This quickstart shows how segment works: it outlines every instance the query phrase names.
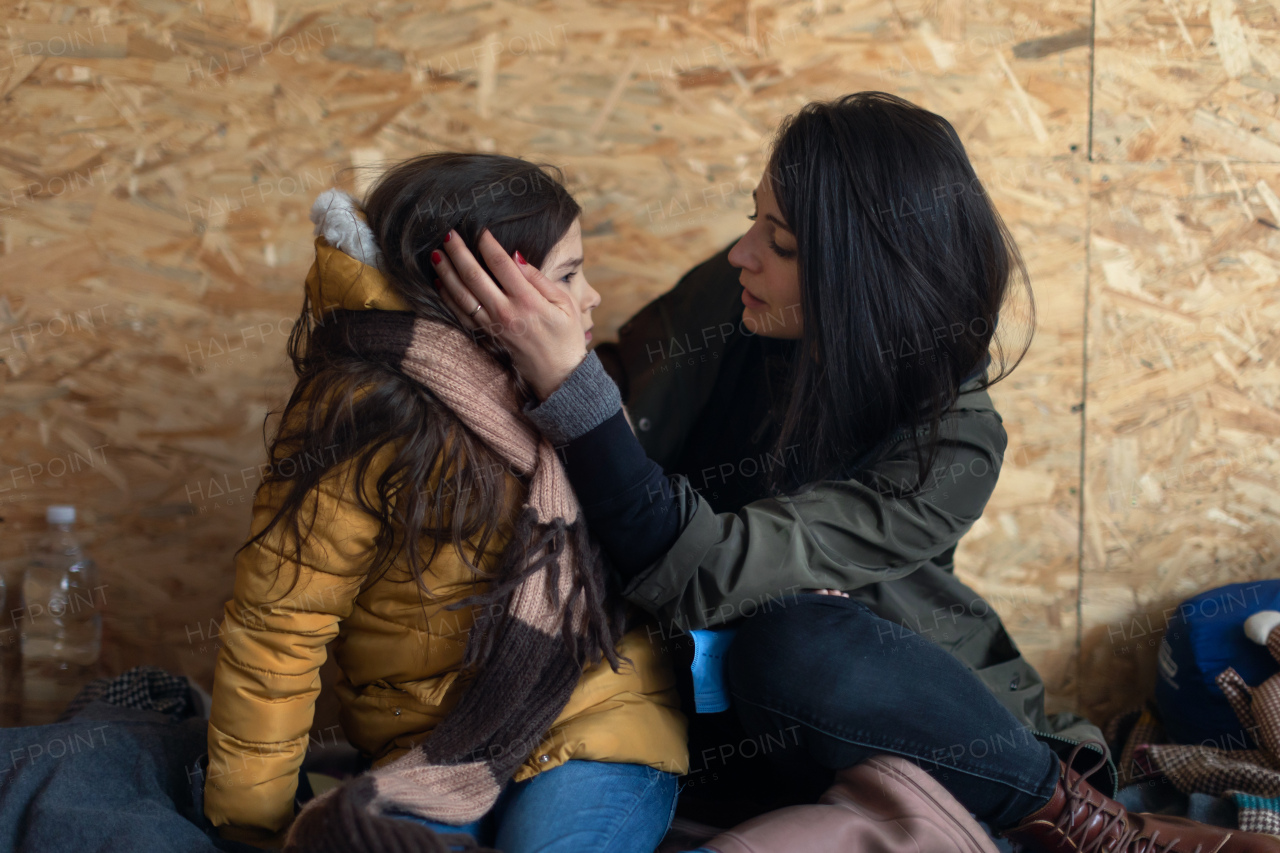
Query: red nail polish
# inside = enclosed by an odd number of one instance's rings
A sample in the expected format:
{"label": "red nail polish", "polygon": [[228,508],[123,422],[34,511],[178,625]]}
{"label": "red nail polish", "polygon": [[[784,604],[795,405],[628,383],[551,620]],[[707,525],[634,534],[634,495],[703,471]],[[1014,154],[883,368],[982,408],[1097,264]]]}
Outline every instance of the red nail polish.
{"label": "red nail polish", "polygon": [[444,237],[444,242],[447,242],[446,243],[450,240],[450,236],[451,236],[449,232],[448,231]]}
{"label": "red nail polish", "polygon": [[516,250],[515,255],[517,261],[521,264],[527,264],[526,260],[518,250]]}
{"label": "red nail polish", "polygon": [[441,254],[437,251],[432,251],[431,256],[432,262],[435,264],[439,264],[441,261]]}

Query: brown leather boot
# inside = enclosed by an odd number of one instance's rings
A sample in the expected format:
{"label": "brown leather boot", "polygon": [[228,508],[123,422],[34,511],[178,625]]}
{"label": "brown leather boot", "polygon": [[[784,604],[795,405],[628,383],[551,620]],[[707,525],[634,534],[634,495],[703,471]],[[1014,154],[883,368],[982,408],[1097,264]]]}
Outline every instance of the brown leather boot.
{"label": "brown leather boot", "polygon": [[965,808],[932,777],[912,763],[894,755],[874,755],[859,764],[839,772],[833,785],[821,796],[818,804],[784,807],[749,820],[705,843],[704,848],[718,853],[934,853],[997,853],[998,848]]}
{"label": "brown leather boot", "polygon": [[1106,796],[1086,782],[1085,778],[1105,765],[1106,756],[1084,775],[1069,769],[1079,751],[1088,743],[1098,743],[1106,751],[1106,745],[1088,740],[1077,745],[1064,765],[1054,792],[1048,803],[1015,826],[1002,832],[1005,837],[1037,853],[1208,853],[1280,853],[1280,840],[1272,836],[1217,827],[1178,817],[1128,812],[1121,804]]}

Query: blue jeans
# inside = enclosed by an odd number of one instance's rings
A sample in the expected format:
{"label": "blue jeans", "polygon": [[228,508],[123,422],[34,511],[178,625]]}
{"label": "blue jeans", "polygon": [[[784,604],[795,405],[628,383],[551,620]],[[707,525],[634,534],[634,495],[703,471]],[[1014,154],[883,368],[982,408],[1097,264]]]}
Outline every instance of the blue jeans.
{"label": "blue jeans", "polygon": [[424,824],[439,833],[460,833],[472,836],[479,844],[494,847],[508,853],[652,853],[664,837],[675,814],[678,776],[643,765],[581,760],[572,760],[521,782],[509,782],[487,814],[477,821],[457,827],[406,814],[394,815]]}
{"label": "blue jeans", "polygon": [[835,596],[800,594],[785,605],[742,620],[723,662],[733,707],[723,714],[699,715],[690,724],[691,763],[714,770],[724,754],[752,752],[767,757],[769,783],[817,794],[829,783],[837,770],[855,765],[876,752],[904,756],[931,774],[977,818],[998,829],[1006,828],[1045,804],[1053,794],[1060,771],[1057,755],[1019,722],[957,658],[930,640],[887,622],[858,601]]}

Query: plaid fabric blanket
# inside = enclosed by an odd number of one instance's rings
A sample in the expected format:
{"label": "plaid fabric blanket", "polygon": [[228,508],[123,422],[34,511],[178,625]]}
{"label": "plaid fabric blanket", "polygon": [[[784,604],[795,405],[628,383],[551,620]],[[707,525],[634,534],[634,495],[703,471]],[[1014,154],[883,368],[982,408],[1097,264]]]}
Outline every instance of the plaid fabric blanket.
{"label": "plaid fabric blanket", "polygon": [[172,674],[156,666],[141,664],[113,678],[107,677],[96,679],[83,686],[55,722],[70,721],[91,702],[98,701],[125,707],[161,712],[178,721],[201,714],[200,702],[194,697],[191,682],[185,677]]}
{"label": "plaid fabric blanket", "polygon": [[[1108,737],[1118,740],[1120,728],[1133,722],[1119,753],[1119,768],[1122,785],[1161,774],[1184,794],[1204,794],[1231,799],[1238,808],[1237,825],[1242,830],[1280,836],[1280,674],[1255,687],[1248,686],[1234,669],[1227,668],[1215,680],[1229,700],[1249,738],[1258,749],[1228,749],[1210,745],[1169,744],[1151,707],[1144,707],[1133,721],[1133,712],[1118,717],[1108,729]],[[1271,631],[1266,644],[1280,663],[1280,627]],[[1222,745],[1232,745],[1238,741],[1228,738]]]}
{"label": "plaid fabric blanket", "polygon": [[1174,744],[1153,744],[1135,749],[1135,758],[1140,763],[1145,759],[1168,778],[1183,793],[1203,793],[1231,798],[1238,807],[1238,826],[1241,830],[1280,835],[1280,760],[1261,750],[1223,750],[1212,747]]}

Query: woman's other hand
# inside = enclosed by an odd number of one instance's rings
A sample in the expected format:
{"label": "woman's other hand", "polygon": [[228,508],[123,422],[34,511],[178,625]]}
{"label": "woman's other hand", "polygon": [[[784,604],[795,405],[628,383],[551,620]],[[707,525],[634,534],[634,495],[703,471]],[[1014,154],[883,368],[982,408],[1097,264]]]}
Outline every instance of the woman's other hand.
{"label": "woman's other hand", "polygon": [[848,592],[833,589],[807,589],[803,592],[813,593],[821,595],[832,595],[849,598]]}
{"label": "woman's other hand", "polygon": [[487,229],[478,239],[478,250],[497,282],[487,274],[455,230],[448,231],[443,252],[433,252],[431,257],[444,301],[463,325],[473,331],[482,331],[503,342],[511,353],[515,367],[542,401],[548,398],[585,358],[587,353],[578,306],[569,292],[550,280],[517,252],[509,256]]}

